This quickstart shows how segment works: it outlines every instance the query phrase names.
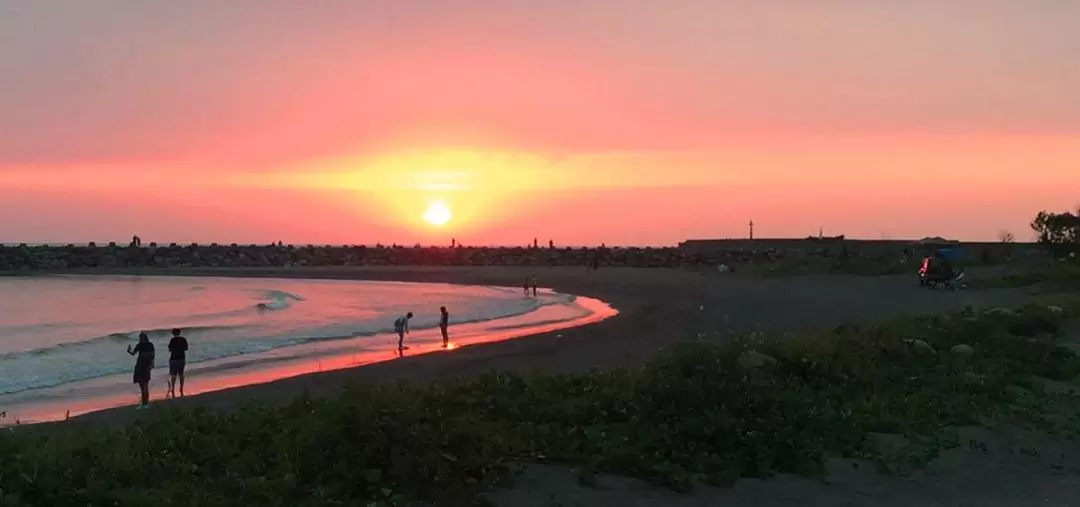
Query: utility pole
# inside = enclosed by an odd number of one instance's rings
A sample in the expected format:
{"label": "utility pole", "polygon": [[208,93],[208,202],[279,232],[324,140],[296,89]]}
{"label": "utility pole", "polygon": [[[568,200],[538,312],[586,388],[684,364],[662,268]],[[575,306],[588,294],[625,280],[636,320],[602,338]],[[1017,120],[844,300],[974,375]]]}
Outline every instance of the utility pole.
{"label": "utility pole", "polygon": [[749,220],[749,239],[752,240],[754,239],[754,224],[753,220]]}

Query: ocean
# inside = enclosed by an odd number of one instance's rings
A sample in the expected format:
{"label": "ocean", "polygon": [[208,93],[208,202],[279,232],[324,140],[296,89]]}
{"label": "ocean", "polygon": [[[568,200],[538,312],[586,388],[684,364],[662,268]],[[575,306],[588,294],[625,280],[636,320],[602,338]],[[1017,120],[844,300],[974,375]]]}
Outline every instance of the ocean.
{"label": "ocean", "polygon": [[[582,306],[576,297],[543,289],[536,298],[523,296],[521,288],[470,286],[443,284],[258,278],[126,276],[43,276],[0,278],[0,411],[13,412],[12,407],[34,405],[98,407],[86,400],[138,393],[130,381],[134,360],[125,352],[142,331],[148,333],[158,350],[151,390],[164,389],[168,357],[167,346],[171,328],[181,328],[190,345],[187,368],[190,386],[204,372],[217,379],[213,386],[205,382],[188,393],[238,385],[237,381],[224,381],[222,372],[246,372],[291,362],[318,360],[346,355],[358,358],[356,364],[389,358],[388,352],[397,350],[393,321],[407,312],[414,312],[406,342],[412,352],[442,348],[438,327],[440,305],[448,307],[454,344],[464,344],[573,325],[596,315],[596,305]],[[260,377],[260,381],[288,376],[282,373]]]}

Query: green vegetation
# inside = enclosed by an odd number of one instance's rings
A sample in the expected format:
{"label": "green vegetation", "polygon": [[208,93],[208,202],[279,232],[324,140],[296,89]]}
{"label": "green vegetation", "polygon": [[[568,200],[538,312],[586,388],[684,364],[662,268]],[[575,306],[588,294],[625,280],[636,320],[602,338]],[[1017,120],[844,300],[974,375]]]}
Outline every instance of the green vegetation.
{"label": "green vegetation", "polygon": [[1047,292],[1062,291],[1074,291],[1080,289],[1080,263],[1069,261],[1054,261],[1047,270],[1033,271],[994,278],[988,278],[973,280],[968,283],[969,287],[981,289],[986,288],[1015,288],[1041,285]]}
{"label": "green vegetation", "polygon": [[[874,327],[845,326],[825,335],[780,340],[756,336],[684,344],[665,351],[640,369],[596,372],[587,375],[526,377],[493,373],[471,381],[427,386],[355,387],[332,399],[303,398],[282,407],[252,406],[230,412],[165,410],[128,427],[76,427],[43,435],[20,431],[0,433],[0,505],[199,505],[407,505],[418,499],[441,505],[463,505],[475,500],[484,488],[511,479],[515,462],[554,461],[578,466],[582,483],[589,484],[595,471],[608,471],[645,478],[682,491],[696,483],[729,484],[740,476],[767,477],[780,471],[820,476],[826,455],[864,457],[892,467],[897,458],[881,455],[873,443],[875,433],[900,433],[920,442],[936,442],[947,428],[984,423],[1026,424],[1068,436],[1080,432],[1080,406],[1075,395],[1041,389],[1037,378],[1069,383],[1080,373],[1080,359],[1054,335],[1064,319],[1080,310],[1080,299],[1058,300],[1059,309],[1033,305],[1018,312],[964,312],[944,316],[909,318]],[[903,459],[918,465],[933,456],[933,450]],[[1025,388],[1023,399],[1014,392],[1016,384]]]}
{"label": "green vegetation", "polygon": [[1038,213],[1031,223],[1031,227],[1037,234],[1039,243],[1043,245],[1053,256],[1074,256],[1080,253],[1080,209],[1077,209],[1075,214],[1071,212],[1055,213],[1044,211]]}

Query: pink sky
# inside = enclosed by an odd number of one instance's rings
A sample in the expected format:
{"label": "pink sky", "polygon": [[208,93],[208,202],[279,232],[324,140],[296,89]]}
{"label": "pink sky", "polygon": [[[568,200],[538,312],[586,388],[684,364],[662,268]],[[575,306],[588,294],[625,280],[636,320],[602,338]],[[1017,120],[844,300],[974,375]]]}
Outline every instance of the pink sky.
{"label": "pink sky", "polygon": [[[183,2],[44,0],[0,4],[0,242],[122,241],[137,232],[145,241],[375,243],[448,242],[452,236],[468,244],[519,244],[537,237],[565,244],[672,244],[689,237],[742,237],[751,218],[762,236],[804,236],[818,231],[867,238],[940,236],[992,240],[1004,228],[1026,240],[1030,218],[1041,209],[1069,209],[1080,203],[1080,36],[1075,35],[1080,3],[1050,0],[752,1],[687,0],[507,1],[187,0]],[[417,221],[431,200],[446,201],[456,218],[439,230]]]}

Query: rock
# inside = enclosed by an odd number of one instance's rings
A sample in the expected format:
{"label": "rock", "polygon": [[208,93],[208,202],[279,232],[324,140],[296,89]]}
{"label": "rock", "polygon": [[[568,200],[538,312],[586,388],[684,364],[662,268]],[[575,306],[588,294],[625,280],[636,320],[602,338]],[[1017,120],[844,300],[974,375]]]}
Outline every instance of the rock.
{"label": "rock", "polygon": [[1048,305],[1047,309],[1052,315],[1059,316],[1063,315],[1064,311],[1060,306]]}
{"label": "rock", "polygon": [[936,354],[936,350],[927,342],[923,340],[919,339],[905,339],[903,342],[917,352],[921,353],[932,354]]}
{"label": "rock", "polygon": [[1010,385],[1006,387],[1007,392],[1017,397],[1025,397],[1030,395],[1030,391],[1020,386],[1016,385]]}
{"label": "rock", "polygon": [[1000,316],[1013,316],[1016,314],[1013,310],[1005,308],[995,308],[993,309],[989,309],[984,312],[985,315]]}
{"label": "rock", "polygon": [[776,359],[771,356],[752,350],[745,352],[738,358],[738,362],[741,367],[749,369],[754,369],[759,368],[776,363]]}
{"label": "rock", "polygon": [[963,374],[964,381],[969,384],[981,384],[985,378],[985,375],[977,374],[971,371],[968,371]]}
{"label": "rock", "polygon": [[1009,333],[1015,336],[1026,337],[1033,337],[1043,333],[1048,334],[1056,334],[1059,330],[1058,326],[1049,320],[1040,316],[1034,315],[1029,315],[1009,327]]}
{"label": "rock", "polygon": [[960,344],[953,346],[949,351],[958,355],[968,356],[974,353],[974,349],[972,346],[965,344]]}

